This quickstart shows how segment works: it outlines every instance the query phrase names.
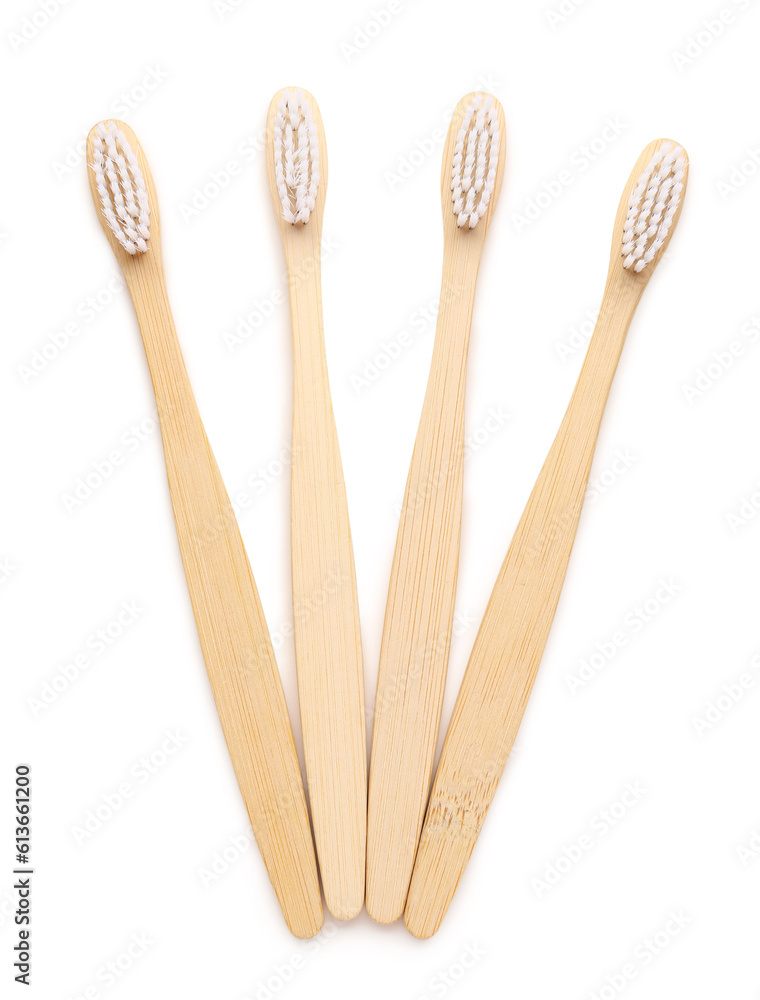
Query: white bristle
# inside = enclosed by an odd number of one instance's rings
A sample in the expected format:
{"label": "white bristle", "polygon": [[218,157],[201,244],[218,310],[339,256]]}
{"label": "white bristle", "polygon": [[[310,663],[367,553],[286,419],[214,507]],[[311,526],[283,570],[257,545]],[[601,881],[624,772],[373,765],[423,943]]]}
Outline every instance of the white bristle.
{"label": "white bristle", "polygon": [[275,180],[281,203],[283,219],[291,224],[306,224],[315,206],[320,176],[318,134],[309,104],[301,90],[291,91],[284,91],[275,116],[273,137],[274,145]]}
{"label": "white bristle", "polygon": [[93,145],[93,161],[90,165],[94,172],[103,215],[109,227],[125,250],[131,255],[147,252],[149,235],[149,202],[147,189],[136,156],[124,134],[114,121],[100,122],[97,127]]}
{"label": "white bristle", "polygon": [[682,147],[664,143],[655,154],[639,178],[631,193],[622,238],[623,267],[639,273],[651,262],[664,243],[673,222],[681,197],[686,166],[686,160]]}
{"label": "white bristle", "polygon": [[494,190],[498,163],[500,136],[498,115],[493,98],[487,95],[477,94],[465,110],[461,126],[457,135],[452,164],[451,179],[452,207],[457,219],[457,226],[474,228],[486,212]]}

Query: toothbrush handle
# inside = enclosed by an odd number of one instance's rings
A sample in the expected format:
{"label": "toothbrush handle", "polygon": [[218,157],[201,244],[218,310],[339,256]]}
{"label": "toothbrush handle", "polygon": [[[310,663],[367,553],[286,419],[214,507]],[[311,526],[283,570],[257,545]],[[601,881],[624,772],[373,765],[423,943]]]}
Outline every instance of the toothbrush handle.
{"label": "toothbrush handle", "polygon": [[447,249],[431,369],[405,490],[389,586],[378,673],[370,770],[368,824],[367,911],[378,922],[389,923],[402,916],[428,794],[441,713],[453,621],[460,542],[463,482],[465,375],[479,254],[467,253],[473,242],[456,236]]}
{"label": "toothbrush handle", "polygon": [[166,467],[181,554],[203,654],[229,752],[259,848],[289,928],[298,937],[313,936],[322,925],[321,897],[303,787],[285,699],[264,615],[235,517],[197,409],[177,339],[160,267],[154,258],[145,258],[125,268],[150,368],[160,420]]}
{"label": "toothbrush handle", "polygon": [[630,321],[642,288],[620,284],[620,294],[606,295],[588,353],[567,411],[519,523],[487,606],[457,699],[433,785],[406,906],[405,923],[417,937],[430,937],[438,929],[475,845],[519,727],[553,621],[577,529],[602,416]]}
{"label": "toothbrush handle", "polygon": [[330,393],[324,343],[321,295],[319,227],[313,224],[288,230],[285,251],[289,263],[294,362],[291,492],[292,581],[295,649],[306,768],[315,837],[326,904],[333,916],[348,920],[360,913],[364,900],[366,834],[367,756],[363,664],[356,579],[344,477]]}

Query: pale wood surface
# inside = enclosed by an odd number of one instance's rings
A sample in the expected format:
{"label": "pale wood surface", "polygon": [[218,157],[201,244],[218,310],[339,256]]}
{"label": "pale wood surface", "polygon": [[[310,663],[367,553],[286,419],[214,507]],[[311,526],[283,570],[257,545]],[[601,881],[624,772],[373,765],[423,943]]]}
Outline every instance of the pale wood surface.
{"label": "pale wood surface", "polygon": [[[132,130],[118,122],[136,154],[149,191],[151,213],[148,252],[129,257],[104,223],[90,169],[91,187],[99,217],[125,277],[135,307],[156,396],[170,490],[183,564],[204,658],[227,745],[260,851],[290,930],[300,938],[315,935],[322,925],[322,904],[304,791],[283,690],[260,601],[233,511],[203,427],[188,379],[167,298],[161,256],[159,213],[155,190],[148,166]],[[88,141],[88,163],[92,158],[92,132]]]}
{"label": "pale wood surface", "polygon": [[484,242],[502,180],[506,145],[503,111],[496,100],[501,134],[496,186],[488,210],[474,229],[457,227],[451,201],[451,165],[456,138],[464,112],[474,95],[469,93],[456,107],[443,153],[441,184],[444,243],[442,290],[430,374],[406,486],[391,574],[381,649],[376,697],[369,785],[366,906],[371,917],[384,924],[398,919],[403,911],[428,794],[442,706],[453,621],[461,527],[466,362],[477,276]]}
{"label": "pale wood surface", "polygon": [[282,91],[273,96],[267,120],[268,141],[267,153],[271,195],[283,241],[288,272],[294,360],[291,495],[292,575],[296,664],[307,779],[318,858],[327,908],[336,918],[351,919],[361,910],[364,900],[366,829],[367,760],[363,665],[356,579],[344,479],[328,380],[323,327],[320,254],[327,179],[327,148],[321,116],[315,99],[305,91],[318,131],[321,174],[315,208],[306,224],[292,225],[282,219],[279,195],[275,186],[272,127]]}
{"label": "pale wood surface", "polygon": [[667,241],[650,265],[638,274],[622,268],[621,241],[630,190],[664,139],[647,146],[634,168],[619,205],[614,228],[609,271],[600,315],[569,407],[519,523],[487,606],[458,696],[433,785],[406,906],[405,923],[416,937],[429,937],[438,930],[472,852],[519,727],[553,621],[577,529],[601,420],[628,328],[639,299],[668,244],[680,213],[680,205]]}

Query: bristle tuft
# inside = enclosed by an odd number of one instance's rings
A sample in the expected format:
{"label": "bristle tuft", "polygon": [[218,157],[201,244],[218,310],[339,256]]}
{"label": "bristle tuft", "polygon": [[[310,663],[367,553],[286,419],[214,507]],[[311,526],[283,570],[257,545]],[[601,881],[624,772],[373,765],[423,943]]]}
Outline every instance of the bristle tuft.
{"label": "bristle tuft", "polygon": [[102,212],[108,226],[124,249],[131,255],[148,252],[150,210],[147,188],[135,154],[122,130],[113,120],[102,122],[97,126],[93,144],[92,161],[90,165],[94,172]]}
{"label": "bristle tuft", "polygon": [[307,223],[315,206],[320,176],[318,134],[309,103],[302,90],[284,91],[275,116],[274,127],[274,148],[275,180],[282,207],[282,219],[293,225]]}
{"label": "bristle tuft", "polygon": [[477,93],[466,109],[456,140],[451,171],[452,208],[457,220],[457,227],[473,229],[486,212],[494,192],[499,155],[500,133],[498,114],[493,97]]}
{"label": "bristle tuft", "polygon": [[659,148],[639,178],[631,193],[623,230],[622,245],[623,267],[639,273],[651,262],[662,247],[671,227],[681,199],[686,168],[686,158],[682,147],[668,143]]}

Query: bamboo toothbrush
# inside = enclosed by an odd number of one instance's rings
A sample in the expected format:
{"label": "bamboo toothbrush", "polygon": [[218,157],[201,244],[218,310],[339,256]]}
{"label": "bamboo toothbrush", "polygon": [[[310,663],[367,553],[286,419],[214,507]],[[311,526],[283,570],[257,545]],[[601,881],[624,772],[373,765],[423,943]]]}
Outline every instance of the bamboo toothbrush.
{"label": "bamboo toothbrush", "polygon": [[162,262],[158,205],[152,177],[135,135],[124,123],[106,120],[91,130],[87,142],[90,185],[103,229],[119,263],[134,304],[155,391],[170,490],[179,543],[202,650],[224,734],[256,839],[289,928],[298,937],[313,936],[322,925],[321,897],[303,787],[284,695],[264,616],[232,508],[204,430],[191,389],[169,307]]}
{"label": "bamboo toothbrush", "polygon": [[689,164],[684,149],[668,140],[657,140],[644,149],[629,179],[616,215],[608,275],[601,311],[571,402],[516,530],[479,629],[449,727],[432,790],[406,906],[405,923],[414,936],[429,937],[439,928],[476,842],[519,727],[553,621],[578,524],[601,420],[628,329],[640,298],[668,244],[680,214]]}
{"label": "bamboo toothbrush", "polygon": [[296,664],[307,777],[317,852],[327,907],[338,919],[351,919],[361,910],[364,899],[367,759],[363,667],[355,571],[344,479],[328,381],[322,315],[320,251],[327,180],[326,142],[319,109],[312,95],[293,87],[275,94],[267,118],[269,184],[287,262],[294,358],[291,497],[292,575]]}
{"label": "bamboo toothbrush", "polygon": [[386,924],[398,919],[403,911],[428,794],[439,725],[452,629],[460,540],[464,446],[464,409],[466,364],[477,275],[487,231],[501,185],[505,160],[504,117],[499,101],[488,95],[475,93],[462,98],[454,112],[444,150],[441,181],[444,240],[442,291],[430,374],[406,486],[391,574],[382,640],[376,697],[369,785],[366,906],[371,918]]}

